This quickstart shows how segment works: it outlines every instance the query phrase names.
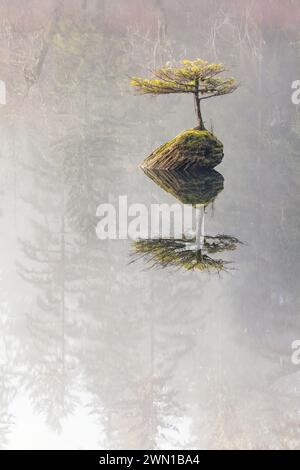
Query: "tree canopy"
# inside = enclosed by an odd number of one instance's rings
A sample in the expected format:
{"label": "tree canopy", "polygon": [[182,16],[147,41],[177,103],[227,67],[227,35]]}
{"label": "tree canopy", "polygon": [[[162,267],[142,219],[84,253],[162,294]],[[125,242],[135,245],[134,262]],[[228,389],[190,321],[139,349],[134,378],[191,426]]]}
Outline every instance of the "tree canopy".
{"label": "tree canopy", "polygon": [[178,239],[172,238],[166,238],[140,239],[135,241],[133,245],[134,249],[132,256],[132,263],[142,258],[145,262],[150,264],[151,267],[158,267],[167,268],[172,267],[179,268],[183,268],[187,270],[193,270],[211,272],[215,272],[228,271],[230,262],[222,259],[215,259],[208,255],[221,252],[228,250],[233,251],[236,249],[237,245],[243,243],[235,237],[223,234],[219,234],[215,236],[206,235],[205,239],[203,249],[195,249],[196,238],[189,239],[185,238]]}
{"label": "tree canopy", "polygon": [[194,60],[182,60],[180,66],[173,66],[168,63],[163,67],[152,71],[153,78],[131,77],[131,86],[140,94],[150,94],[152,95],[178,93],[199,93],[200,100],[231,93],[237,89],[238,85],[235,79],[230,77],[226,78],[216,76],[227,70],[223,64],[219,63],[209,63],[201,59]]}
{"label": "tree canopy", "polygon": [[152,95],[182,93],[190,93],[194,96],[195,104],[195,109],[198,121],[198,129],[205,130],[204,122],[202,117],[200,103],[202,100],[231,93],[237,89],[238,84],[234,78],[230,77],[219,77],[218,75],[227,71],[224,65],[220,63],[209,63],[199,58],[194,60],[182,60],[179,66],[173,66],[168,63],[163,67],[152,71],[153,78],[132,77],[130,85],[140,94],[148,94]]}

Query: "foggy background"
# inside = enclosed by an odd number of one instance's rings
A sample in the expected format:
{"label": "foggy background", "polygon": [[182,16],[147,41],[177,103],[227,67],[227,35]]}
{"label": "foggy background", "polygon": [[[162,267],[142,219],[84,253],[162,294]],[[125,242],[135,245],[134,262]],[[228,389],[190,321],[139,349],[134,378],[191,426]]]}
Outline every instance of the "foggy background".
{"label": "foggy background", "polygon": [[[0,105],[0,210],[0,444],[3,448],[166,449],[216,448],[221,449],[300,448],[300,368],[291,363],[292,341],[300,338],[299,305],[299,284],[300,107],[291,103],[292,82],[300,78],[299,0],[156,0],[38,0],[0,0],[0,79],[6,83],[6,105]],[[192,99],[188,96],[134,96],[128,85],[130,75],[148,75],[150,70],[167,62],[198,58],[225,63],[242,85],[233,95],[207,100],[203,106],[204,121],[224,144],[224,162],[216,169],[225,177],[224,188],[207,212],[207,232],[231,234],[245,243],[227,257],[235,269],[218,276],[195,272],[150,269],[141,261],[130,265],[131,242],[126,240],[99,241],[96,236],[96,209],[100,203],[117,203],[119,195],[128,195],[128,203],[172,203],[176,200],[153,183],[136,167],[153,149],[181,131],[196,126]]]}

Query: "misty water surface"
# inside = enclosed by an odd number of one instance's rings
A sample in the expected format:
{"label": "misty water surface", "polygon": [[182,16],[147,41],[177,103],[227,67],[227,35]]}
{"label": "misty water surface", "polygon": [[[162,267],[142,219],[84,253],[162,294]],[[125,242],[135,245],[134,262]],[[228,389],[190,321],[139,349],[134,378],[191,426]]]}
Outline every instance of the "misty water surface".
{"label": "misty water surface", "polygon": [[[300,337],[299,307],[300,227],[299,108],[291,102],[291,83],[299,78],[299,2],[271,0],[264,2],[158,0],[74,1],[20,1],[0,1],[1,21],[1,79],[6,83],[6,104],[0,107],[1,164],[0,277],[0,441],[3,448],[163,449],[168,448],[300,448],[300,368],[291,362],[292,342]],[[172,203],[176,200],[136,167],[155,147],[195,124],[192,98],[184,96],[134,97],[128,85],[129,75],[147,74],[149,69],[169,61],[198,57],[227,64],[242,85],[233,95],[216,98],[203,106],[205,122],[224,144],[225,158],[216,170],[224,176],[224,187],[206,213],[206,231],[213,234],[230,234],[245,243],[226,255],[235,269],[216,275],[194,271],[147,268],[142,259],[131,264],[132,244],[131,240],[100,240],[96,237],[97,207],[106,202],[117,204],[120,195],[127,195],[129,203]]]}

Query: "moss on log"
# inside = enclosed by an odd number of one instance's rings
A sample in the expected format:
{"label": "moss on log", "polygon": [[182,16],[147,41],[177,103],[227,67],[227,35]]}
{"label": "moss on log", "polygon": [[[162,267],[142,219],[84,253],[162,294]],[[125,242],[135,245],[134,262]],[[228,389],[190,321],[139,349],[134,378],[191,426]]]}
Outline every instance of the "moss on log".
{"label": "moss on log", "polygon": [[213,168],[221,162],[223,158],[223,144],[210,132],[206,130],[200,130],[197,128],[184,131],[173,139],[167,142],[158,148],[153,152],[142,162],[141,167],[145,169],[178,170],[184,170],[192,168],[205,169],[209,169]]}

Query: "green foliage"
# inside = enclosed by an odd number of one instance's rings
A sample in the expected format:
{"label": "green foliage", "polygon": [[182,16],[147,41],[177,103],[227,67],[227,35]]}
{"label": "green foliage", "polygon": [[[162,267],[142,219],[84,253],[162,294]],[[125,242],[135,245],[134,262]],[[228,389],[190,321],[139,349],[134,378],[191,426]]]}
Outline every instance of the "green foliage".
{"label": "green foliage", "polygon": [[160,94],[183,93],[195,93],[199,94],[199,100],[226,94],[235,91],[238,85],[234,78],[226,78],[216,77],[221,73],[226,71],[223,64],[209,63],[201,59],[195,60],[182,60],[180,66],[172,66],[167,64],[163,67],[153,71],[153,78],[148,79],[140,77],[132,77],[130,85],[140,94],[150,94],[155,95]]}
{"label": "green foliage", "polygon": [[134,242],[134,256],[133,261],[143,258],[145,262],[150,264],[150,267],[159,267],[166,268],[170,267],[177,268],[182,268],[189,271],[205,271],[211,273],[218,273],[222,271],[226,271],[228,262],[221,259],[214,259],[206,253],[228,250],[234,250],[239,241],[233,237],[222,235],[215,237],[207,237],[215,239],[211,244],[208,240],[204,246],[204,250],[194,249],[195,239],[189,240],[184,238],[180,239],[156,239],[138,240]]}
{"label": "green foliage", "polygon": [[224,234],[219,234],[215,236],[211,236],[207,235],[205,238],[204,246],[205,248],[208,253],[216,253],[221,252],[226,250],[233,251],[236,249],[238,244],[242,244],[242,242],[237,238],[233,236]]}

